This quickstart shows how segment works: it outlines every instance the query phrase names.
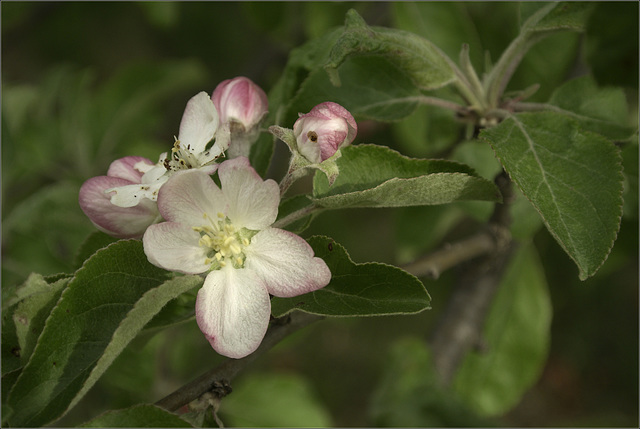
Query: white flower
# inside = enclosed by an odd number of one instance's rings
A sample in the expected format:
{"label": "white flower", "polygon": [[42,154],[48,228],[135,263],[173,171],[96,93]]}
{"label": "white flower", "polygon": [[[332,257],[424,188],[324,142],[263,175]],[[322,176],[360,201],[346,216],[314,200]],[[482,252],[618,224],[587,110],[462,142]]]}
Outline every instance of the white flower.
{"label": "white flower", "polygon": [[276,218],[280,198],[279,187],[274,180],[263,181],[250,165],[247,157],[240,157],[221,163],[218,170],[220,189],[207,174],[196,170],[184,171],[173,176],[161,189],[158,198],[158,207],[166,222],[149,226],[143,238],[145,253],[151,263],[165,269],[190,274],[208,273],[196,301],[196,317],[199,327],[217,352],[232,358],[241,358],[253,352],[259,346],[267,329],[271,311],[269,294],[279,297],[292,297],[322,288],[329,283],[331,276],[330,270],[322,259],[315,257],[312,249],[306,241],[293,233],[271,227]]}
{"label": "white flower", "polygon": [[[161,155],[158,163],[154,165],[138,164],[134,167],[144,173],[139,183],[135,184],[110,188],[105,191],[111,194],[110,203],[120,207],[132,207],[147,199],[156,202],[159,190],[169,177],[177,171],[188,169],[198,169],[210,174],[214,173],[218,165],[213,162],[227,149],[229,142],[228,130],[218,132],[219,118],[215,106],[207,93],[203,91],[190,99],[185,109],[180,125],[178,138],[175,142],[169,157],[165,152]],[[216,137],[215,141],[210,147],[209,143]]]}
{"label": "white flower", "polygon": [[148,199],[144,199],[134,206],[126,207],[117,206],[111,203],[109,194],[105,190],[130,186],[139,188],[141,186],[143,174],[154,166],[153,162],[145,158],[133,156],[128,156],[112,162],[106,176],[98,176],[87,180],[79,190],[79,204],[82,210],[99,230],[118,238],[140,238],[148,226],[161,220],[156,203]]}

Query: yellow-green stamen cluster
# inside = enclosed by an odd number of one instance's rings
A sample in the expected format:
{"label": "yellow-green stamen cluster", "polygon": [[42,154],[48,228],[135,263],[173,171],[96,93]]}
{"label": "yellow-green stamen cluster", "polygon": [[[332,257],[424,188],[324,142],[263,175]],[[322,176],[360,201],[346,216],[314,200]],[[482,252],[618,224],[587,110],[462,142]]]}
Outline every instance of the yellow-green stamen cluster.
{"label": "yellow-green stamen cluster", "polygon": [[234,268],[242,268],[245,260],[244,248],[249,245],[250,241],[247,230],[236,228],[223,213],[217,213],[218,220],[211,219],[206,213],[202,216],[209,221],[209,225],[198,227],[193,227],[193,229],[201,234],[199,245],[210,250],[204,264],[211,265],[212,269],[217,269],[225,266],[230,262]]}
{"label": "yellow-green stamen cluster", "polygon": [[172,171],[201,167],[200,162],[197,156],[191,152],[190,144],[185,147],[181,145],[180,140],[176,140],[171,151],[171,155],[164,160],[164,165],[167,170]]}

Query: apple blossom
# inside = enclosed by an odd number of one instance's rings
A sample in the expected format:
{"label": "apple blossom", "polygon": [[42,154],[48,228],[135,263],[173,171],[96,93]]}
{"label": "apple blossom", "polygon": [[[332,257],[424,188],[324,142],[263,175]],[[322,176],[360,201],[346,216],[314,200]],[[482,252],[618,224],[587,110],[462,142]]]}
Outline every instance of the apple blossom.
{"label": "apple blossom", "polygon": [[272,180],[263,181],[250,165],[247,157],[238,157],[220,164],[218,171],[220,187],[207,174],[193,170],[176,173],[161,189],[158,198],[158,209],[166,221],[149,227],[143,237],[144,250],[150,262],[159,267],[188,274],[207,273],[203,286],[198,293],[196,304],[196,318],[198,325],[212,346],[218,353],[234,358],[241,358],[253,352],[260,344],[268,326],[271,310],[269,294],[279,297],[292,297],[322,288],[330,282],[331,274],[325,262],[314,255],[313,250],[305,240],[291,232],[271,227],[277,216],[280,197],[278,184]]}
{"label": "apple blossom", "polygon": [[[165,152],[161,155],[158,163],[146,171],[142,179],[143,186],[127,186],[110,188],[107,192],[114,192],[110,200],[113,204],[123,207],[129,207],[137,205],[144,198],[156,201],[159,189],[175,171],[190,169],[200,169],[210,174],[214,173],[218,165],[213,162],[228,148],[228,136],[223,133],[218,133],[219,118],[215,108],[207,93],[203,91],[190,99],[185,109],[180,125],[178,137],[175,142],[169,157]],[[209,144],[214,137],[216,137],[214,144],[209,148]]]}
{"label": "apple blossom", "polygon": [[144,173],[153,167],[153,162],[143,157],[129,156],[112,162],[106,176],[93,177],[85,182],[82,186],[79,193],[79,201],[80,207],[98,229],[106,233],[119,238],[140,238],[148,226],[160,220],[160,216],[156,203],[148,199],[143,199],[136,206],[123,207],[112,204],[108,189],[130,186],[138,187],[143,184]]}
{"label": "apple blossom", "polygon": [[[175,142],[169,157],[164,152],[156,164],[146,158],[136,157],[127,157],[112,163],[107,176],[101,176],[90,179],[81,187],[79,201],[83,210],[98,229],[120,238],[136,238],[141,237],[147,226],[160,220],[156,203],[159,190],[173,173],[187,169],[197,169],[209,174],[214,173],[217,168],[215,161],[228,147],[229,137],[225,130],[220,130],[218,114],[207,92],[201,92],[188,101],[180,124],[179,135]],[[215,137],[215,142],[209,145]]]}
{"label": "apple blossom", "polygon": [[357,124],[350,112],[339,104],[332,102],[325,102],[315,106],[308,114],[300,114],[298,119],[294,124],[293,130],[299,152],[312,163],[319,163],[333,156],[340,147],[348,146],[354,139],[357,133]]}
{"label": "apple blossom", "polygon": [[230,158],[237,156],[248,156],[252,144],[257,140],[260,123],[268,111],[268,101],[265,92],[247,77],[237,77],[221,82],[215,89],[211,98],[220,116],[220,122],[223,127],[228,127],[231,140],[228,154]]}

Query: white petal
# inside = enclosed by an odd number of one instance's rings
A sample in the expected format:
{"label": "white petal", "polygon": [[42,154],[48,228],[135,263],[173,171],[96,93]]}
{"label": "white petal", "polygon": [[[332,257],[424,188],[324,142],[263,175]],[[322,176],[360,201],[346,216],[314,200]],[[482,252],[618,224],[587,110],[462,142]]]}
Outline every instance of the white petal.
{"label": "white petal", "polygon": [[164,180],[159,180],[152,184],[130,184],[123,186],[113,187],[104,191],[110,195],[111,204],[121,207],[132,207],[136,206],[145,200],[156,201],[159,190],[166,179],[165,177]]}
{"label": "white petal", "polygon": [[218,127],[219,121],[218,115],[214,105],[207,93],[203,91],[190,99],[185,109],[180,125],[178,138],[182,147],[196,154],[204,152],[207,144],[212,140]]}
{"label": "white petal", "polygon": [[250,354],[256,350],[262,341],[267,329],[270,316],[270,301],[269,296],[261,281],[251,272],[245,269],[235,269],[228,266],[222,269],[208,274],[203,286],[198,293],[196,304],[196,319],[199,327],[215,350],[220,354],[233,358],[241,358]]}
{"label": "white petal", "polygon": [[164,162],[159,162],[147,170],[141,178],[141,182],[149,184],[159,181],[166,181],[165,176],[168,177],[166,168],[163,163]]}
{"label": "white petal", "polygon": [[280,198],[279,184],[270,179],[264,181],[249,164],[248,158],[239,157],[223,162],[220,166],[218,172],[222,189],[229,202],[228,217],[237,227],[245,227],[252,230],[261,230],[271,225],[276,220]]}
{"label": "white petal", "polygon": [[312,247],[302,238],[290,232],[274,228],[269,228],[260,232],[253,237],[249,246],[245,248],[246,259],[245,264],[246,269],[252,270],[265,281],[267,289],[271,295],[281,297],[292,297],[319,289],[327,285],[331,278],[331,273],[327,265],[321,258],[315,257]]}
{"label": "white petal", "polygon": [[151,263],[161,268],[172,271],[176,271],[189,274],[198,274],[207,271],[211,265],[205,264],[206,254],[206,249],[198,245],[200,234],[195,231],[191,228],[174,222],[162,222],[148,227],[143,237],[144,252]]}
{"label": "white petal", "polygon": [[[211,147],[203,152],[199,153],[194,153],[196,157],[198,164],[202,166],[212,163],[216,159],[220,157],[229,147],[230,141],[230,130],[228,124],[224,124],[218,128],[215,134],[215,141]],[[217,167],[217,164],[213,164]]]}
{"label": "white petal", "polygon": [[160,216],[156,203],[145,198],[138,205],[131,207],[121,207],[111,204],[109,195],[104,191],[109,188],[123,186],[132,183],[127,180],[115,177],[99,176],[87,180],[82,186],[79,193],[79,204],[82,210],[99,230],[118,238],[140,238],[148,226],[160,220]]}
{"label": "white petal", "polygon": [[158,199],[158,205],[160,212],[166,220],[181,223],[191,227],[208,225],[210,219],[216,220],[218,212],[224,213],[227,205],[224,195],[208,175],[198,170],[186,170],[175,173],[161,189]]}
{"label": "white petal", "polygon": [[141,179],[144,172],[143,169],[153,167],[153,162],[144,157],[134,156],[127,156],[113,161],[108,169],[107,176],[121,178],[136,183],[141,183]]}

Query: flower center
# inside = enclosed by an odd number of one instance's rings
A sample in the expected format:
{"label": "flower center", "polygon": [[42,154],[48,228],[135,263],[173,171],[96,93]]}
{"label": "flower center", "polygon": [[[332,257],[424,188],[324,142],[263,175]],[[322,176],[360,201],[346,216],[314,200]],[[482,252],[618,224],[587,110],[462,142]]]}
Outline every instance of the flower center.
{"label": "flower center", "polygon": [[169,171],[174,171],[187,169],[201,167],[198,157],[192,154],[190,145],[183,147],[178,139],[176,140],[169,156],[164,161],[164,166]]}
{"label": "flower center", "polygon": [[227,217],[222,213],[217,214],[218,219],[214,220],[205,213],[203,217],[209,221],[209,225],[198,227],[192,229],[202,234],[198,244],[208,250],[205,263],[211,265],[212,269],[218,269],[225,266],[230,262],[234,268],[242,268],[246,257],[244,253],[244,248],[250,244],[251,231],[244,228],[239,229],[233,225]]}

